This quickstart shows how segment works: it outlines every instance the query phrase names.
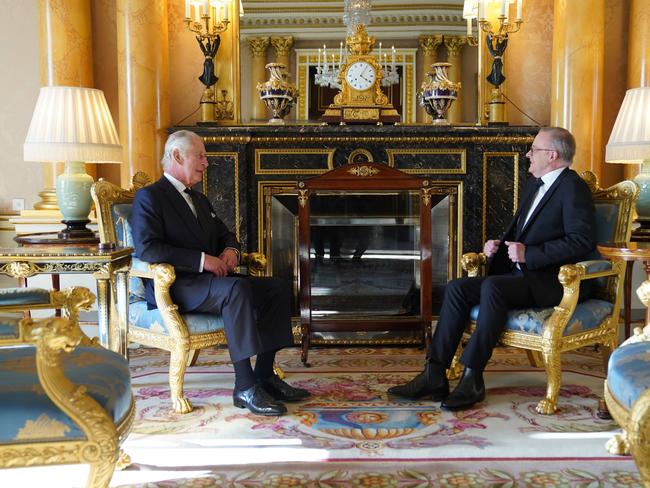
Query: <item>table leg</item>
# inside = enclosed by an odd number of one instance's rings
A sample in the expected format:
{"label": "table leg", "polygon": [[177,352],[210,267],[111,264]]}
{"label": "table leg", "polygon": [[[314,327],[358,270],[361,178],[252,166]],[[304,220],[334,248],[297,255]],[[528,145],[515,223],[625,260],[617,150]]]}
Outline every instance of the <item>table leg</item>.
{"label": "table leg", "polygon": [[631,292],[633,272],[633,267],[634,261],[630,260],[631,261],[626,261],[626,267],[624,283],[624,325],[625,331],[624,340],[630,336],[631,320]]}
{"label": "table leg", "polygon": [[97,283],[98,318],[99,341],[102,346],[111,349],[109,328],[110,310],[110,280],[106,277],[96,277]]}
{"label": "table leg", "polygon": [[111,314],[111,322],[110,326],[112,334],[116,335],[116,349],[113,349],[128,360],[128,303],[129,298],[128,293],[128,271],[116,272],[116,282],[114,290],[116,295],[112,301],[114,308],[114,313]]}
{"label": "table leg", "polygon": [[[646,280],[650,280],[650,260],[646,260],[644,261],[643,262],[644,270],[646,274]],[[650,307],[646,307],[645,321],[643,325],[644,327],[648,324],[650,323]]]}

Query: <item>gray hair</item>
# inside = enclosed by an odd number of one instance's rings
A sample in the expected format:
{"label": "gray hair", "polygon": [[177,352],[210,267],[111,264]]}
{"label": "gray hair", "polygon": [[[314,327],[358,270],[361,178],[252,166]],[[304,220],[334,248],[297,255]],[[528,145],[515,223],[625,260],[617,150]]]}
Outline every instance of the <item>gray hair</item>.
{"label": "gray hair", "polygon": [[168,138],[165,144],[163,156],[161,160],[161,163],[163,170],[167,170],[171,163],[173,158],[173,153],[177,148],[182,155],[186,155],[192,144],[193,140],[200,137],[194,132],[187,130],[180,130],[171,134]]}
{"label": "gray hair", "polygon": [[564,161],[569,165],[572,163],[576,150],[576,144],[574,136],[566,129],[558,127],[546,127],[540,129],[540,132],[548,133],[550,135],[552,148],[557,151],[559,158]]}

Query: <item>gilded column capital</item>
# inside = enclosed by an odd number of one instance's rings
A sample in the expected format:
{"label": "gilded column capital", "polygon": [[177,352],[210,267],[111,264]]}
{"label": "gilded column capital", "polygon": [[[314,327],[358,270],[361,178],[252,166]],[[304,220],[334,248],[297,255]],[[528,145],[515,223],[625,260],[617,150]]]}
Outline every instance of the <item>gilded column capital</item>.
{"label": "gilded column capital", "polygon": [[276,55],[279,57],[281,56],[285,57],[289,56],[290,50],[294,43],[294,39],[293,36],[274,36],[270,38],[270,42],[276,51]]}
{"label": "gilded column capital", "polygon": [[460,36],[444,36],[444,44],[448,54],[448,58],[459,58],[461,48],[467,43],[467,38]]}
{"label": "gilded column capital", "polygon": [[247,37],[246,42],[252,53],[253,57],[266,57],[266,50],[268,46],[270,41],[270,37]]}
{"label": "gilded column capital", "polygon": [[441,35],[429,36],[431,35],[423,35],[418,38],[420,48],[426,56],[435,56],[438,47],[443,41],[443,36]]}

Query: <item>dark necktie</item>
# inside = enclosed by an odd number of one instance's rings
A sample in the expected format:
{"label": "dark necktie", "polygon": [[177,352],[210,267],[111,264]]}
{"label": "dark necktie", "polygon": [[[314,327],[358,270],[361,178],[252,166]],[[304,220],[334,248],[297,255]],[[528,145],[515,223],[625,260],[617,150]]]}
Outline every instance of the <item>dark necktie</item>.
{"label": "dark necktie", "polygon": [[186,188],[183,192],[189,195],[193,204],[196,216],[200,226],[203,228],[202,220],[201,215],[201,209],[198,196],[195,191],[190,188]]}
{"label": "dark necktie", "polygon": [[522,204],[521,209],[518,220],[517,225],[516,240],[520,237],[529,212],[530,212],[531,206],[537,194],[539,189],[544,183],[541,178],[536,178],[534,182],[534,189],[528,197]]}

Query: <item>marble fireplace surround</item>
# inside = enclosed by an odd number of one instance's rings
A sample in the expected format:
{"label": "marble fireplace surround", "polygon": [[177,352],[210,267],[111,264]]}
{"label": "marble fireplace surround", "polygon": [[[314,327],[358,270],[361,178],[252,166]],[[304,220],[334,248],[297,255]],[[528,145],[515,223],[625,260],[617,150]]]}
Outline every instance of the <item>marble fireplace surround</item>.
{"label": "marble fireplace surround", "polygon": [[269,186],[293,188],[297,181],[314,176],[348,163],[370,161],[384,163],[407,173],[458,186],[460,215],[458,234],[461,249],[458,253],[481,249],[486,239],[499,237],[516,209],[520,190],[527,177],[528,162],[525,156],[539,128],[530,126],[503,126],[495,127],[473,126],[389,125],[381,126],[363,125],[327,126],[316,124],[227,126],[203,125],[175,127],[170,131],[185,129],[197,132],[205,141],[209,162],[201,190],[208,196],[216,211],[228,226],[236,232],[245,249],[249,251],[263,250],[266,236],[263,215],[264,189]]}

